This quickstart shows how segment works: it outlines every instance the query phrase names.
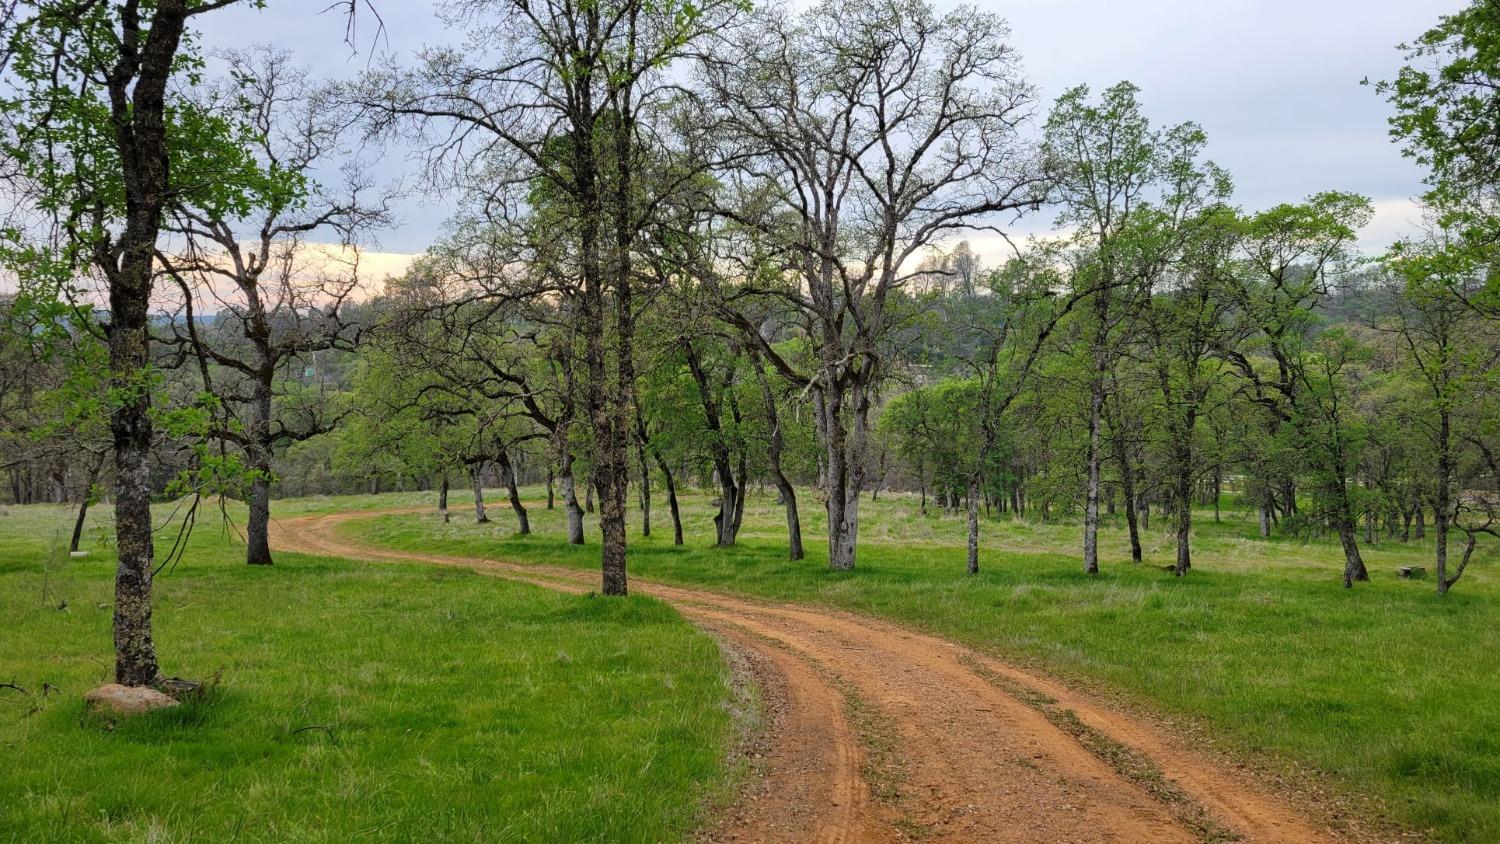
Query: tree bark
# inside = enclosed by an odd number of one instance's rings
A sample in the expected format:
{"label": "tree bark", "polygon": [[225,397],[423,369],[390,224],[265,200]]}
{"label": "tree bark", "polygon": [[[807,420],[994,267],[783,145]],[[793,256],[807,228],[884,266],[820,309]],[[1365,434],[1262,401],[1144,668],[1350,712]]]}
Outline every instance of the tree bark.
{"label": "tree bark", "polygon": [[646,446],[642,436],[637,438],[637,458],[640,476],[638,495],[641,513],[642,537],[651,537],[651,489],[649,477],[650,469],[646,453]]}
{"label": "tree bark", "polygon": [[1449,526],[1452,510],[1451,480],[1452,476],[1451,435],[1451,414],[1440,397],[1439,402],[1439,415],[1436,493],[1434,502],[1435,520],[1435,571],[1438,594],[1446,594],[1452,584],[1447,575]]}
{"label": "tree bark", "polygon": [[[587,340],[590,383],[588,392],[591,415],[594,421],[597,464],[594,475],[600,500],[602,594],[621,596],[627,595],[626,505],[628,496],[628,435],[630,400],[635,394],[633,338],[634,318],[632,296],[632,246],[636,232],[632,221],[636,198],[633,193],[634,132],[629,88],[615,91],[613,106],[621,125],[609,133],[613,139],[614,176],[611,193],[614,230],[609,273],[614,292],[614,319],[615,369],[613,382],[608,382],[603,356],[603,336]],[[594,303],[602,304],[601,296]]]}
{"label": "tree bark", "polygon": [[[783,472],[782,461],[784,442],[780,419],[774,396],[757,355],[753,363],[762,395],[770,428],[767,451],[768,463],[784,509],[787,523],[789,559],[795,561],[803,559],[804,553],[795,487]],[[923,507],[925,513],[925,493]]]}
{"label": "tree bark", "polygon": [[107,81],[115,146],[120,154],[126,211],[124,229],[118,240],[118,265],[112,255],[100,262],[109,284],[110,323],[109,327],[110,389],[120,398],[109,420],[115,455],[114,501],[117,559],[113,620],[116,682],[128,686],[150,685],[161,675],[153,642],[151,596],[154,562],[149,463],[153,436],[150,389],[144,378],[150,359],[149,311],[155,256],[164,205],[170,186],[164,113],[166,91],[189,12],[186,0],[159,0],[147,28],[139,26],[135,5],[127,6],[125,26],[137,32],[146,31],[142,48],[121,54]]}
{"label": "tree bark", "polygon": [[476,522],[481,524],[490,522],[485,507],[482,485],[483,481],[483,461],[477,461],[471,466],[470,471],[474,495],[474,503]]}
{"label": "tree bark", "polygon": [[967,554],[967,573],[974,576],[979,570],[979,529],[978,506],[977,502],[979,489],[978,479],[976,475],[971,475],[968,481],[968,495],[967,518],[968,537]]}
{"label": "tree bark", "polygon": [[1356,538],[1356,529],[1351,515],[1347,515],[1339,520],[1338,532],[1346,563],[1344,571],[1344,584],[1345,588],[1351,588],[1355,581],[1368,581],[1368,574],[1360,554]]}
{"label": "tree bark", "polygon": [[867,386],[857,382],[849,391],[851,425],[846,425],[843,417],[844,395],[838,388],[820,384],[816,410],[824,440],[826,456],[829,564],[834,570],[853,570],[857,561],[858,511],[864,478],[864,459],[868,434],[869,399]]}
{"label": "tree bark", "polygon": [[677,498],[675,481],[669,465],[660,453],[653,449],[653,456],[663,474],[665,487],[667,492],[669,511],[673,522],[674,540],[674,545],[679,546],[684,544],[683,533],[679,503]]}
{"label": "tree bark", "polygon": [[579,503],[576,492],[576,484],[572,468],[573,458],[569,453],[564,455],[559,479],[567,518],[568,543],[576,545],[585,544],[584,527],[584,513]]}
{"label": "tree bark", "polygon": [[71,553],[76,553],[79,549],[89,506],[89,499],[86,495],[79,503],[77,514],[73,530],[71,536],[69,549]]}
{"label": "tree bark", "polygon": [[1179,463],[1177,480],[1176,559],[1173,573],[1180,578],[1185,575],[1191,567],[1191,552],[1190,547],[1192,519],[1192,476],[1191,458],[1189,455],[1185,465]]}
{"label": "tree bark", "polygon": [[[718,512],[714,518],[717,545],[721,547],[734,546],[737,536],[736,512],[738,512],[744,479],[737,484],[718,403],[700,356],[689,338],[683,337],[681,344],[691,374],[697,387],[701,406],[708,431],[715,475],[720,491]],[[730,388],[731,377],[726,375],[725,392]]]}
{"label": "tree bark", "polygon": [[1099,508],[1101,457],[1100,452],[1101,442],[1100,429],[1101,413],[1104,397],[1104,386],[1102,374],[1102,365],[1095,363],[1099,370],[1091,388],[1087,457],[1087,479],[1084,521],[1083,556],[1085,574],[1096,575],[1099,571],[1097,545],[1099,521]]}
{"label": "tree bark", "polygon": [[107,456],[102,454],[90,467],[79,503],[79,507],[70,541],[70,554],[79,550],[88,511],[93,495],[93,488]]}
{"label": "tree bark", "polygon": [[511,508],[516,515],[518,523],[518,532],[522,535],[527,535],[531,533],[528,514],[522,502],[519,492],[515,470],[506,450],[501,450],[498,457],[499,466],[504,477],[508,492]]}
{"label": "tree bark", "polygon": [[255,383],[248,440],[248,463],[254,473],[249,491],[247,530],[247,565],[271,565],[273,561],[269,543],[271,459],[270,446],[271,388],[269,372],[263,372]]}
{"label": "tree bark", "polygon": [[449,478],[446,472],[441,476],[439,488],[438,505],[439,514],[445,524],[449,522],[449,510],[448,506],[449,488]]}
{"label": "tree bark", "polygon": [[1222,466],[1215,465],[1212,480],[1212,502],[1214,509],[1214,521],[1218,524],[1221,520],[1222,476]]}
{"label": "tree bark", "polygon": [[1132,555],[1132,563],[1142,563],[1143,555],[1136,506],[1137,499],[1133,468],[1122,436],[1116,431],[1114,451],[1121,475],[1122,504],[1125,513]]}

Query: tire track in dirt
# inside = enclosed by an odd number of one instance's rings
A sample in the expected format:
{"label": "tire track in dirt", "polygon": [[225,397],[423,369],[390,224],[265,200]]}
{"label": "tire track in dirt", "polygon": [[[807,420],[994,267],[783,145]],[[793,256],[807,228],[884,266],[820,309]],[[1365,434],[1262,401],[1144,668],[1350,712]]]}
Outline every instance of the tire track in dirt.
{"label": "tire track in dirt", "polygon": [[[1344,840],[1292,807],[1292,802],[1230,765],[1187,747],[1181,739],[1050,680],[952,642],[854,614],[794,604],[761,602],[704,590],[632,579],[632,588],[668,602],[751,657],[776,709],[768,761],[741,798],[706,835],[715,840],[853,842],[908,839],[962,842],[1186,842],[1212,840],[1315,842]],[[273,522],[272,543],[285,550],[355,559],[456,565],[574,593],[594,589],[596,576],[584,570],[377,548],[338,535],[338,526],[346,521],[417,510],[365,510]],[[869,760],[851,716],[851,703],[877,715],[899,770],[894,785],[875,798],[862,770]],[[1161,784],[1134,775],[1080,736],[1098,738],[1148,766]]]}

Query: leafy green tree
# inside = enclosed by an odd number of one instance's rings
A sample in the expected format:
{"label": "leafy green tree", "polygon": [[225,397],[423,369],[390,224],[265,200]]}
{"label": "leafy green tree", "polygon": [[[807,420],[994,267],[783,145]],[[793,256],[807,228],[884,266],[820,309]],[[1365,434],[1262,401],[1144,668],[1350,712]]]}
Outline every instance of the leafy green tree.
{"label": "leafy green tree", "polygon": [[[1176,576],[1185,576],[1191,565],[1191,535],[1196,483],[1201,464],[1198,444],[1200,423],[1212,393],[1224,374],[1222,350],[1233,346],[1235,329],[1225,319],[1233,303],[1234,254],[1238,244],[1239,224],[1233,212],[1216,207],[1178,225],[1185,231],[1175,268],[1143,304],[1140,320],[1146,364],[1153,377],[1168,468],[1170,499],[1176,522]],[[1173,232],[1157,236],[1177,238]]]}
{"label": "leafy green tree", "polygon": [[[1402,286],[1394,301],[1392,325],[1404,347],[1407,366],[1402,376],[1413,377],[1425,388],[1424,400],[1412,418],[1432,446],[1432,505],[1435,521],[1435,572],[1438,594],[1446,594],[1462,576],[1472,556],[1474,533],[1491,531],[1494,520],[1493,502],[1463,494],[1464,481],[1474,478],[1465,468],[1462,450],[1467,441],[1483,446],[1485,433],[1463,423],[1475,420],[1463,408],[1483,404],[1496,387],[1495,364],[1500,361],[1500,346],[1466,302],[1484,284],[1483,268],[1473,264],[1469,250],[1456,250],[1439,235],[1419,244],[1402,244],[1391,263]],[[1470,541],[1458,565],[1449,573],[1450,530],[1455,526],[1474,525],[1473,515],[1483,518],[1482,527],[1469,533]]]}
{"label": "leafy green tree", "polygon": [[[1369,221],[1372,212],[1367,198],[1332,192],[1316,195],[1303,204],[1279,206],[1246,218],[1240,242],[1245,268],[1234,291],[1236,312],[1246,336],[1253,336],[1246,350],[1224,350],[1239,375],[1244,379],[1252,401],[1289,428],[1314,479],[1316,499],[1325,517],[1337,532],[1345,555],[1344,586],[1369,578],[1357,544],[1355,492],[1348,485],[1358,462],[1362,435],[1351,393],[1351,376],[1365,353],[1347,332],[1319,330],[1321,321],[1314,309],[1353,260],[1351,249],[1358,230]],[[1264,356],[1264,365],[1251,356],[1254,351]]]}
{"label": "leafy green tree", "polygon": [[[1401,144],[1406,155],[1428,168],[1426,201],[1441,214],[1442,224],[1456,235],[1447,248],[1475,252],[1468,260],[1494,261],[1500,244],[1500,1],[1472,0],[1463,9],[1445,16],[1413,42],[1401,46],[1407,62],[1394,80],[1377,83],[1376,88],[1396,108],[1390,120],[1391,134]],[[1466,300],[1493,317],[1500,316],[1500,277],[1491,274],[1483,285],[1464,291]]]}
{"label": "leafy green tree", "polygon": [[233,0],[175,0],[100,2],[78,0],[30,0],[6,21],[4,74],[12,92],[0,100],[0,157],[13,164],[8,176],[12,192],[54,222],[62,236],[39,245],[14,229],[6,232],[3,259],[7,265],[46,275],[60,287],[88,272],[98,273],[107,288],[111,430],[113,439],[115,528],[118,563],[114,609],[115,680],[136,687],[161,680],[152,634],[151,593],[155,554],[150,506],[153,427],[149,311],[164,215],[171,207],[188,202],[204,208],[224,209],[247,204],[246,189],[237,179],[247,164],[242,128],[221,114],[205,112],[177,94],[200,79],[202,64],[188,28],[193,18],[234,4]]}
{"label": "leafy green tree", "polygon": [[1086,573],[1098,573],[1097,537],[1104,456],[1103,427],[1111,372],[1119,358],[1141,298],[1160,280],[1179,248],[1185,221],[1202,208],[1227,198],[1230,188],[1227,175],[1213,164],[1199,160],[1207,138],[1199,127],[1188,122],[1162,130],[1154,129],[1142,110],[1136,86],[1124,81],[1104,91],[1095,105],[1086,86],[1075,87],[1058,99],[1047,121],[1043,151],[1062,208],[1058,222],[1075,226],[1074,247],[1081,255],[1072,278],[1075,295],[1088,295],[1083,323],[1089,360],[1089,390],[1083,560]]}

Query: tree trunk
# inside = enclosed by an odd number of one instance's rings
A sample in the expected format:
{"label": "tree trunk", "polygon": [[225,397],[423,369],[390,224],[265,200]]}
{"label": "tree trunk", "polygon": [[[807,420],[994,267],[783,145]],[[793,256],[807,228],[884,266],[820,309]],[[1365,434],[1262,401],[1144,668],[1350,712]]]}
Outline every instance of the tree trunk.
{"label": "tree trunk", "polygon": [[737,539],[738,534],[742,527],[749,492],[748,457],[746,451],[742,449],[739,454],[737,469],[739,481],[738,493],[732,515],[731,536]]}
{"label": "tree trunk", "polygon": [[115,285],[110,294],[113,302],[111,336],[112,386],[123,398],[111,419],[115,456],[114,508],[118,559],[113,620],[116,683],[132,687],[152,684],[160,674],[153,641],[151,595],[154,566],[153,528],[150,507],[150,459],[152,432],[148,390],[135,382],[148,364],[145,299],[150,286],[149,266],[143,263],[139,281],[142,292],[140,304],[121,302]]}
{"label": "tree trunk", "polygon": [[773,436],[773,441],[777,442],[775,449],[776,455],[772,461],[773,475],[783,503],[788,532],[789,559],[795,561],[803,559],[805,555],[800,524],[800,517],[795,487],[785,475],[780,464],[780,435],[778,430]]}
{"label": "tree trunk", "polygon": [[1101,443],[1100,421],[1104,394],[1103,375],[1097,375],[1091,390],[1087,458],[1087,479],[1084,521],[1083,558],[1085,574],[1098,575],[1099,569],[1097,547],[1099,520],[1099,507],[1101,463],[1100,451]]}
{"label": "tree trunk", "polygon": [[441,477],[439,486],[438,507],[439,514],[445,524],[449,522],[449,510],[448,506],[449,488],[450,487],[448,474],[445,472]]}
{"label": "tree trunk", "polygon": [[1221,520],[1222,477],[1222,470],[1220,466],[1215,466],[1212,481],[1212,501],[1214,509],[1214,521],[1218,524]]}
{"label": "tree trunk", "polygon": [[150,362],[149,312],[155,256],[164,204],[170,188],[165,121],[165,94],[189,11],[184,0],[162,0],[156,8],[143,44],[127,59],[123,54],[109,80],[112,124],[122,169],[126,222],[118,241],[118,265],[113,256],[100,262],[109,285],[109,387],[119,399],[109,421],[115,456],[114,506],[117,556],[113,625],[116,682],[128,686],[149,685],[160,675],[152,634],[151,596],[154,560],[150,465],[153,428],[146,372]]}
{"label": "tree trunk", "polygon": [[1117,435],[1114,447],[1115,456],[1121,472],[1122,503],[1126,518],[1133,562],[1139,564],[1143,559],[1136,505],[1137,499],[1134,480],[1134,472],[1122,438]]}
{"label": "tree trunk", "polygon": [[[601,567],[602,573],[601,592],[606,595],[622,596],[627,594],[625,500],[629,490],[620,467],[611,468],[607,473],[596,473],[596,477],[600,477],[600,522],[602,554]],[[624,457],[622,448],[619,457]]]}
{"label": "tree trunk", "polygon": [[249,495],[249,511],[247,523],[247,565],[271,565],[273,561],[269,545],[268,532],[270,504],[269,491],[270,485],[269,466],[255,465],[256,475],[252,480]]}
{"label": "tree trunk", "polygon": [[249,508],[246,532],[247,544],[247,565],[271,565],[273,561],[268,538],[270,510],[271,450],[270,420],[271,414],[271,378],[274,371],[264,367],[259,373],[253,396],[247,454],[249,468],[253,470],[248,502]]}
{"label": "tree trunk", "polygon": [[801,536],[800,521],[795,488],[783,471],[782,458],[784,451],[784,438],[774,395],[757,355],[753,363],[770,427],[767,450],[768,464],[781,501],[784,507],[788,530],[789,559],[795,561],[803,559],[804,553]]}
{"label": "tree trunk", "polygon": [[715,474],[718,478],[720,489],[719,510],[714,519],[716,530],[716,544],[721,547],[733,546],[738,536],[734,516],[739,506],[739,490],[734,481],[732,472],[727,461],[721,463],[716,460]]}
{"label": "tree trunk", "polygon": [[87,494],[80,500],[74,527],[71,536],[69,549],[71,553],[78,552],[89,506],[89,497]]}
{"label": "tree trunk", "polygon": [[1177,491],[1176,558],[1174,574],[1179,577],[1185,576],[1191,566],[1190,542],[1192,519],[1192,497],[1191,456],[1187,465],[1178,465]]}
{"label": "tree trunk", "polygon": [[720,488],[720,495],[718,499],[718,511],[714,517],[716,536],[716,545],[721,547],[734,546],[736,539],[736,531],[734,515],[738,507],[739,491],[734,482],[732,471],[726,461],[722,463],[716,459],[714,472]]}
{"label": "tree trunk", "polygon": [[651,490],[649,477],[650,469],[646,453],[646,447],[643,436],[637,442],[637,456],[640,475],[639,492],[639,504],[641,512],[642,530],[642,537],[651,537]]}
{"label": "tree trunk", "polygon": [[576,545],[585,544],[584,527],[584,513],[579,503],[576,493],[576,484],[572,469],[572,455],[566,455],[563,459],[559,480],[567,518],[568,543]]}
{"label": "tree trunk", "polygon": [[[741,477],[737,486],[726,435],[722,424],[719,401],[715,397],[708,373],[696,348],[689,338],[683,337],[680,344],[697,388],[708,434],[716,479],[720,489],[718,503],[719,509],[714,518],[717,546],[725,547],[734,545],[737,537],[736,515],[745,479]],[[732,375],[725,378],[725,393],[730,389]]]}
{"label": "tree trunk", "polygon": [[[781,470],[779,459],[779,446],[776,447],[777,456],[772,459],[773,477],[783,503],[788,532],[789,559],[795,561],[803,559],[805,555],[801,536],[800,519],[795,489],[793,485]],[[779,434],[773,434],[773,440],[779,439]]]}
{"label": "tree trunk", "polygon": [[979,570],[979,529],[978,506],[977,502],[979,487],[977,476],[971,475],[968,482],[968,496],[967,517],[968,539],[967,552],[968,574],[973,575],[977,574]]}
{"label": "tree trunk", "polygon": [[1352,514],[1347,514],[1339,520],[1338,532],[1346,563],[1344,571],[1344,586],[1349,589],[1355,581],[1368,581],[1369,577],[1361,557],[1356,538],[1356,530]]}
{"label": "tree trunk", "polygon": [[87,513],[92,501],[94,486],[103,467],[107,455],[101,454],[91,466],[85,480],[85,484],[80,498],[78,511],[70,541],[70,553],[79,551],[82,535],[86,521]]}
{"label": "tree trunk", "polygon": [[529,517],[520,497],[515,470],[506,450],[501,450],[498,457],[499,466],[504,477],[508,492],[511,509],[515,512],[518,523],[518,530],[521,535],[530,535]]}
{"label": "tree trunk", "polygon": [[1415,538],[1419,540],[1425,539],[1426,530],[1425,519],[1425,512],[1423,508],[1419,506],[1416,510],[1415,515]]}
{"label": "tree trunk", "polygon": [[921,516],[926,516],[928,512],[927,491],[925,468],[920,458],[917,463],[916,472],[919,488],[920,503],[919,512]]}
{"label": "tree trunk", "polygon": [[554,474],[553,468],[549,465],[547,469],[546,480],[546,509],[551,510],[555,509]]}
{"label": "tree trunk", "polygon": [[1270,536],[1270,522],[1271,510],[1270,505],[1263,503],[1258,507],[1258,532],[1260,537],[1267,538]]}
{"label": "tree trunk", "polygon": [[476,461],[471,467],[470,471],[474,495],[474,503],[476,522],[481,524],[489,522],[485,507],[483,495],[483,461]]}
{"label": "tree trunk", "polygon": [[668,497],[669,512],[672,518],[674,534],[674,545],[679,546],[684,544],[682,524],[679,504],[676,492],[675,480],[669,465],[661,454],[653,448],[653,456],[663,474],[664,482]]}
{"label": "tree trunk", "polygon": [[864,475],[863,465],[868,432],[868,395],[864,385],[856,385],[850,392],[852,427],[846,425],[842,415],[844,397],[840,389],[823,386],[817,391],[819,427],[823,437],[826,456],[829,566],[836,570],[852,570],[856,563],[858,524],[858,510]]}
{"label": "tree trunk", "polygon": [[[1336,527],[1345,557],[1344,584],[1347,589],[1356,581],[1368,581],[1369,576],[1358,547],[1356,518],[1349,499],[1347,488],[1342,480],[1337,480],[1332,490],[1337,499]],[[1342,465],[1342,460],[1337,459],[1331,462],[1335,466]]]}
{"label": "tree trunk", "polygon": [[1435,571],[1438,594],[1446,594],[1452,584],[1447,575],[1449,526],[1452,510],[1451,482],[1452,476],[1451,439],[1451,425],[1450,412],[1439,402],[1439,418],[1436,490],[1434,503],[1435,523]]}

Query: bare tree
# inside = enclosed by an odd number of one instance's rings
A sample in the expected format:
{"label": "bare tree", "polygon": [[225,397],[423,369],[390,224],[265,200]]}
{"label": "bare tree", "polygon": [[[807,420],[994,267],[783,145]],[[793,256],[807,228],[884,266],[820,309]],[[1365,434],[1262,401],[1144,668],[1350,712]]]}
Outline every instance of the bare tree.
{"label": "bare tree", "polygon": [[824,2],[799,15],[773,8],[759,16],[754,34],[723,43],[703,72],[709,111],[702,124],[723,141],[724,174],[746,201],[724,209],[726,216],[768,240],[784,267],[775,275],[734,278],[719,294],[730,306],[747,297],[772,301],[789,313],[784,324],[806,338],[811,356],[803,361],[789,358],[758,330],[758,324],[731,306],[728,316],[780,375],[811,394],[824,461],[830,567],[847,570],[855,565],[859,498],[865,482],[873,396],[887,368],[888,300],[919,273],[914,266],[924,249],[957,232],[990,225],[995,215],[1034,207],[1042,196],[1042,178],[1018,129],[1030,115],[1034,100],[1000,18],[966,6],[942,17],[920,0],[859,0],[853,3]]}
{"label": "bare tree", "polygon": [[[262,48],[220,56],[231,81],[203,89],[201,107],[206,111],[237,107],[247,120],[255,167],[265,182],[257,188],[255,211],[247,216],[233,206],[181,204],[172,209],[167,228],[182,239],[182,248],[159,252],[159,263],[178,289],[183,318],[170,321],[171,343],[198,358],[204,390],[222,399],[224,411],[214,434],[243,451],[250,472],[247,564],[271,565],[268,537],[273,454],[276,448],[330,431],[341,416],[328,405],[322,383],[306,383],[301,369],[320,352],[355,347],[360,327],[348,318],[348,302],[361,291],[360,240],[388,221],[385,197],[365,199],[369,186],[356,161],[343,160],[344,184],[328,186],[309,181],[311,174],[348,156],[342,120],[327,91],[314,88],[305,69],[293,64],[287,52]],[[209,305],[218,311],[211,324],[199,324]]]}
{"label": "bare tree", "polygon": [[704,36],[723,26],[739,7],[729,2],[695,4],[565,0],[453,0],[445,6],[451,22],[470,31],[466,49],[428,49],[417,70],[374,72],[350,93],[371,115],[375,129],[411,128],[431,142],[430,172],[442,183],[464,190],[483,208],[504,208],[507,220],[526,214],[547,219],[549,239],[559,245],[559,265],[567,268],[529,295],[562,297],[576,317],[581,344],[583,409],[592,428],[592,478],[600,498],[602,591],[612,595],[626,594],[625,515],[634,372],[634,334],[637,240],[661,193],[689,176],[656,167],[658,144],[650,115],[675,88],[667,71]]}

